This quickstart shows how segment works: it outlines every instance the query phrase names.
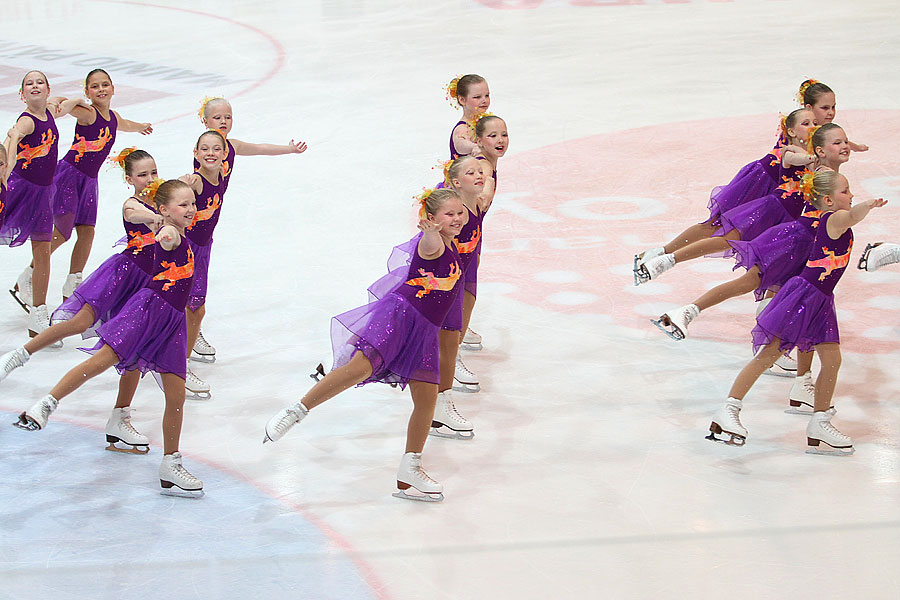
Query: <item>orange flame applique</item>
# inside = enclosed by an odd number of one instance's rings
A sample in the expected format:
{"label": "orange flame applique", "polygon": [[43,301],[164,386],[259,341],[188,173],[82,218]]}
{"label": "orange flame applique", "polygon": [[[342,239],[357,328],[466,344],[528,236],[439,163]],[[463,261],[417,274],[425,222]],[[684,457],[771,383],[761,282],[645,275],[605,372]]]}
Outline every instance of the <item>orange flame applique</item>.
{"label": "orange flame applique", "polygon": [[166,269],[153,277],[153,281],[168,281],[162,287],[162,291],[166,291],[178,281],[192,277],[194,270],[194,256],[192,250],[188,247],[187,262],[185,265],[179,266],[172,262],[162,261],[161,266]]}
{"label": "orange flame applique", "polygon": [[802,214],[801,217],[805,217],[814,221],[810,224],[813,228],[817,228],[819,224],[819,220],[824,212],[823,210],[818,210],[814,209],[809,211]]}
{"label": "orange flame applique", "polygon": [[221,206],[221,199],[219,194],[215,194],[208,204],[207,208],[196,212],[191,224],[188,228],[189,229],[193,228],[198,222],[209,220]]}
{"label": "orange flame applique", "polygon": [[73,160],[77,163],[84,154],[88,152],[98,152],[104,149],[113,138],[108,127],[105,127],[100,130],[100,136],[95,140],[88,140],[83,136],[77,134],[76,139],[71,148],[76,154]]}
{"label": "orange flame applique", "polygon": [[231,169],[229,162],[226,160],[224,161],[223,162],[223,177],[227,177],[230,175]]}
{"label": "orange flame applique", "polygon": [[774,157],[770,162],[770,166],[777,166],[781,161],[783,153],[783,147],[779,147],[772,150],[769,155]]}
{"label": "orange flame applique", "polygon": [[0,215],[2,215],[3,211],[5,207],[1,199],[0,201]]}
{"label": "orange flame applique", "polygon": [[[792,194],[795,194],[801,191],[801,182],[802,178],[795,179],[784,176],[782,176],[784,183],[780,184],[777,189],[782,191],[782,199]],[[804,175],[810,171],[806,170],[800,175]]]}
{"label": "orange flame applique", "polygon": [[820,259],[813,261],[808,261],[807,266],[813,268],[823,268],[824,272],[818,277],[818,281],[823,281],[835,270],[846,267],[849,262],[852,248],[852,242],[846,254],[839,256],[835,256],[834,252],[830,251],[827,247],[823,247],[822,249],[826,256]]}
{"label": "orange flame applique", "polygon": [[29,144],[19,144],[20,151],[17,155],[17,160],[24,160],[21,166],[22,169],[26,169],[34,159],[46,156],[49,154],[51,146],[57,141],[51,129],[42,133],[40,145],[32,148]]}
{"label": "orange flame applique", "polygon": [[481,229],[479,225],[472,234],[470,241],[466,242],[460,242],[455,239],[454,244],[460,254],[468,254],[474,252],[481,238]]}
{"label": "orange flame applique", "polygon": [[431,272],[426,272],[423,268],[418,270],[420,277],[409,280],[405,283],[414,287],[418,286],[424,288],[416,293],[416,298],[421,298],[428,294],[433,290],[446,291],[452,290],[461,276],[461,272],[457,263],[452,263],[448,277],[437,277]]}
{"label": "orange flame applique", "polygon": [[155,235],[152,231],[144,234],[137,232],[128,231],[129,240],[125,249],[134,248],[133,253],[136,256],[144,247],[149,246],[155,243]]}

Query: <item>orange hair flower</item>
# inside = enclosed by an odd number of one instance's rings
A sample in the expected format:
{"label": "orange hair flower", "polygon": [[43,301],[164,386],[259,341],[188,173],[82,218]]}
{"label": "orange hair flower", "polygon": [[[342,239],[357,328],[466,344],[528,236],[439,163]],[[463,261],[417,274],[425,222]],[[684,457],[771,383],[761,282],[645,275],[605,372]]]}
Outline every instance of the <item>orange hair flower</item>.
{"label": "orange hair flower", "polygon": [[484,118],[491,116],[496,116],[490,112],[477,113],[479,114],[474,115],[470,122],[467,123],[469,128],[472,140],[476,138],[476,128],[479,121]]}
{"label": "orange hair flower", "polygon": [[423,192],[413,197],[417,200],[419,206],[419,210],[418,215],[420,219],[427,219],[427,211],[426,207],[427,201],[431,194],[435,191],[434,188],[423,188]]}
{"label": "orange hair flower", "polygon": [[203,121],[205,117],[205,110],[208,103],[214,100],[224,100],[224,97],[218,96],[214,97],[210,97],[206,96],[201,102],[198,112],[199,118]]}
{"label": "orange hair flower", "polygon": [[137,149],[136,147],[127,147],[119,152],[116,156],[111,156],[107,158],[108,161],[117,165],[123,169],[125,168],[124,164],[127,157]]}
{"label": "orange hair flower", "polygon": [[815,149],[813,143],[813,137],[816,132],[822,126],[815,126],[810,129],[808,134],[807,147],[807,152],[811,155],[815,155]]}
{"label": "orange hair flower", "polygon": [[449,174],[449,170],[454,161],[450,160],[444,161],[442,159],[433,169],[441,168],[443,175],[443,182],[446,187],[450,187],[451,184]]}
{"label": "orange hair flower", "polygon": [[454,108],[461,108],[457,100],[457,89],[458,83],[462,75],[459,75],[450,81],[450,83],[444,86],[445,94],[445,99],[449,101]]}
{"label": "orange hair flower", "polygon": [[815,174],[812,172],[808,172],[802,176],[799,188],[806,201],[810,201],[816,197],[816,192],[814,184],[814,180]]}
{"label": "orange hair flower", "polygon": [[140,192],[140,196],[145,198],[152,202],[154,201],[157,192],[159,188],[166,181],[161,178],[156,178],[149,184]]}
{"label": "orange hair flower", "polygon": [[810,86],[821,82],[811,78],[803,82],[800,87],[796,96],[797,101],[802,107],[805,103],[804,100],[804,96],[806,91]]}

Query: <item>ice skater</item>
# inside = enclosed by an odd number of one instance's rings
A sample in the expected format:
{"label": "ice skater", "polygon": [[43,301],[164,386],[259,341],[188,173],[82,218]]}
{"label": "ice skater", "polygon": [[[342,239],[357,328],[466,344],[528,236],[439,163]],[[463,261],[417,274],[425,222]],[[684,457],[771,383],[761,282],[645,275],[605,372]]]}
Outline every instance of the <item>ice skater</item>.
{"label": "ice skater", "polygon": [[451,160],[465,155],[469,155],[477,150],[477,142],[475,138],[474,121],[476,116],[487,112],[490,106],[490,93],[488,85],[484,78],[476,74],[467,74],[453,79],[447,86],[447,98],[455,108],[461,108],[463,112],[461,119],[455,124],[451,132],[449,146]]}
{"label": "ice skater", "polygon": [[15,426],[32,431],[44,429],[60,401],[76,390],[86,381],[113,366],[122,374],[132,371],[157,373],[161,381],[166,403],[162,423],[164,447],[164,456],[159,468],[159,478],[163,494],[196,497],[203,496],[202,482],[183,467],[179,446],[183,417],[187,347],[187,334],[184,310],[191,288],[194,265],[193,253],[184,236],[185,229],[191,224],[196,210],[195,199],[191,189],[181,181],[171,180],[160,185],[154,198],[157,208],[164,219],[163,227],[155,234],[154,255],[154,274],[147,286],[129,300],[116,317],[101,326],[97,333],[101,341],[91,350],[93,356],[68,372],[47,395],[21,414]]}
{"label": "ice skater", "polygon": [[332,321],[333,369],[316,383],[300,400],[276,413],[266,424],[263,442],[279,440],[314,408],[348,388],[373,382],[393,383],[409,387],[413,403],[413,410],[408,423],[405,452],[398,467],[396,497],[426,501],[443,500],[443,486],[426,474],[422,467],[422,454],[433,420],[440,376],[439,355],[439,331],[461,288],[462,276],[459,257],[453,242],[465,223],[467,212],[454,190],[440,189],[424,193],[420,199],[419,228],[422,233],[418,237],[404,283],[374,302],[336,316]]}
{"label": "ice skater", "polygon": [[[852,195],[845,177],[834,171],[821,171],[814,176],[812,190],[815,205],[822,211],[812,249],[802,273],[790,279],[760,314],[752,333],[755,355],[735,379],[726,402],[715,414],[710,425],[709,439],[742,446],[749,434],[739,419],[744,397],[762,373],[772,365],[779,356],[795,347],[802,351],[814,349],[820,358],[821,368],[815,384],[814,410],[806,430],[809,453],[853,454],[852,439],[838,430],[831,422],[834,411],[831,403],[841,361],[838,326],[834,302],[833,290],[849,263],[853,242],[852,226],[863,220],[872,208],[884,206],[887,202],[882,199],[870,200],[852,207]],[[821,442],[832,450],[820,449]]]}
{"label": "ice skater", "polygon": [[6,147],[0,144],[0,230],[2,230],[5,217],[5,212],[7,197],[7,181],[10,168]]}
{"label": "ice skater", "polygon": [[[813,112],[816,125],[821,126],[833,122],[836,115],[836,99],[835,94],[831,88],[825,84],[814,79],[807,79],[801,85],[797,94],[797,100],[800,105]],[[869,150],[867,145],[847,141],[851,152],[864,152]]]}

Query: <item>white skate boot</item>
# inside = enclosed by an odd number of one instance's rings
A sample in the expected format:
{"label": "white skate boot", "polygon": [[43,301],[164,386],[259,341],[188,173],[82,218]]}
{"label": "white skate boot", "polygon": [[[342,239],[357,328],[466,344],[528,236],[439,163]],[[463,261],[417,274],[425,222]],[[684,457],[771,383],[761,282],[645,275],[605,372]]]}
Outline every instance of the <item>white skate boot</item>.
{"label": "white skate boot", "polygon": [[275,442],[279,440],[295,425],[301,422],[308,414],[308,410],[302,403],[298,402],[281,410],[269,419],[270,420],[266,423],[263,444],[270,441]]}
{"label": "white skate boot", "polygon": [[670,253],[654,257],[641,263],[635,273],[636,277],[635,281],[635,285],[639,285],[658,278],[663,273],[673,268],[676,264],[674,254]]}
{"label": "white skate boot", "polygon": [[55,411],[58,405],[58,401],[52,395],[48,395],[37,402],[19,416],[18,420],[12,424],[22,429],[33,431],[39,430],[45,428],[51,413]]}
{"label": "white skate boot", "polygon": [[454,385],[453,389],[469,393],[474,393],[480,391],[480,385],[478,380],[474,373],[469,370],[462,361],[460,356],[457,356],[454,377],[454,382],[459,385]]}
{"label": "white skate boot", "polygon": [[0,357],[0,383],[15,369],[23,366],[30,358],[30,354],[22,346],[16,349],[7,353]]}
{"label": "white skate boot", "polygon": [[[29,326],[28,330],[29,336],[33,338],[51,326],[47,307],[45,303],[44,305],[30,307]],[[60,340],[50,344],[49,348],[57,349],[63,347],[63,342]]]}
{"label": "white skate boot", "polygon": [[900,244],[879,242],[872,244],[868,244],[862,254],[857,265],[858,269],[872,272],[877,270],[884,266],[900,262]]}
{"label": "white skate boot", "polygon": [[460,415],[452,400],[452,391],[446,390],[438,394],[430,434],[434,436],[448,438],[470,440],[474,438],[473,427],[469,421]]}
{"label": "white skate boot", "polygon": [[[796,358],[790,354],[782,354],[770,368],[765,372],[771,375],[782,377],[796,377],[798,367]],[[792,349],[792,353],[796,352]]]}
{"label": "white skate boot", "polygon": [[180,452],[176,452],[164,456],[159,468],[159,476],[161,487],[161,494],[178,497],[193,498],[201,498],[204,494],[202,481],[186,470],[182,464],[182,456]]}
{"label": "white skate boot", "polygon": [[[135,429],[131,423],[131,407],[124,408],[114,408],[107,422],[105,432],[108,445],[105,450],[137,454],[145,454],[149,452],[149,439]],[[117,442],[128,447],[116,446]]]}
{"label": "white skate boot", "polygon": [[211,400],[210,385],[197,376],[188,368],[186,372],[185,386],[186,388],[186,399],[195,400]]}
{"label": "white skate boot", "polygon": [[33,301],[33,291],[32,284],[33,268],[29,266],[20,274],[13,289],[8,290],[14,299],[21,307],[24,311],[29,312]]}
{"label": "white skate boot", "polygon": [[[831,423],[832,414],[828,411],[814,412],[807,428],[808,448],[806,452],[812,454],[843,456],[853,455],[854,451],[851,438],[837,430]],[[819,450],[820,441],[833,450]]]}
{"label": "white skate boot", "polygon": [[[742,401],[738,399],[729,397],[726,402],[716,413],[713,418],[709,429],[711,433],[706,438],[706,439],[734,446],[743,446],[746,440],[748,433],[741,423],[739,418],[739,414],[742,407]],[[715,436],[718,434],[724,434],[730,435],[730,439],[722,439]]]}
{"label": "white skate boot", "polygon": [[62,296],[63,300],[67,300],[72,295],[75,290],[83,281],[83,275],[80,271],[79,273],[72,273],[68,274],[62,289]]}
{"label": "white skate boot", "polygon": [[408,452],[403,455],[397,474],[397,486],[399,490],[391,495],[395,497],[405,499],[430,502],[438,502],[443,500],[442,485],[427,475],[421,465],[421,453]]}
{"label": "white skate boot", "polygon": [[673,311],[668,312],[660,316],[658,320],[651,319],[651,322],[667,335],[674,340],[682,340],[686,338],[688,326],[700,313],[700,309],[694,304],[690,304]]}
{"label": "white skate boot", "polygon": [[665,254],[665,250],[664,247],[655,247],[647,250],[640,254],[635,254],[634,257],[633,267],[634,275],[634,285],[636,286],[640,284],[639,270],[640,266],[648,260]]}
{"label": "white skate boot", "polygon": [[[789,408],[785,410],[785,414],[796,414],[801,415],[810,416],[814,413],[815,385],[810,372],[807,373],[796,377],[792,386],[789,396]],[[826,411],[833,416],[837,413],[833,406]]]}
{"label": "white skate boot", "polygon": [[483,349],[482,340],[482,336],[475,332],[468,327],[463,339],[462,348],[472,351],[479,351]]}
{"label": "white skate boot", "polygon": [[198,362],[211,363],[215,362],[216,358],[216,349],[204,339],[203,332],[199,330],[197,339],[191,353],[190,359]]}

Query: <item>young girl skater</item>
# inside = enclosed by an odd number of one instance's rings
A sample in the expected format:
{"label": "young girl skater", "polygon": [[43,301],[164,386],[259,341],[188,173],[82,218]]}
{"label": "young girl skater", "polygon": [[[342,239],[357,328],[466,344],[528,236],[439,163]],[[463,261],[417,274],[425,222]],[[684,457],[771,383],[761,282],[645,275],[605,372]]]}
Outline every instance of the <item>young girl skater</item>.
{"label": "young girl skater", "polygon": [[117,131],[136,132],[147,135],[153,131],[150,123],[140,123],[124,119],[115,111],[110,109],[110,103],[115,90],[110,77],[104,69],[94,69],[88,73],[85,81],[84,94],[90,102],[89,106],[77,106],[70,112],[77,120],[72,147],[58,164],[53,183],[54,235],[51,244],[51,253],[70,239],[74,228],[77,238],[71,254],[70,270],[62,290],[63,300],[69,298],[74,290],[82,282],[82,273],[91,252],[97,215],[99,169],[109,154],[115,142]]}
{"label": "young girl skater", "polygon": [[48,79],[40,71],[30,71],[24,76],[19,93],[27,108],[9,131],[4,142],[9,158],[16,157],[15,166],[9,179],[5,221],[0,231],[0,245],[21,246],[27,239],[31,240],[34,270],[32,283],[19,278],[22,285],[15,286],[22,296],[20,303],[24,302],[29,307],[30,317],[29,334],[33,337],[49,326],[49,316],[46,304],[46,298],[50,267],[50,245],[53,227],[51,198],[55,171],[57,166],[58,132],[54,119],[69,113],[75,106],[87,106],[83,99],[60,100],[58,105],[50,104],[54,111],[47,107],[50,90]]}
{"label": "young girl skater", "polygon": [[[801,84],[797,96],[798,103],[807,109],[813,111],[816,124],[820,126],[833,122],[836,115],[836,101],[834,91],[825,84],[813,79],[807,79]],[[848,142],[850,150],[854,152],[864,152],[869,149],[867,145],[854,143]]]}
{"label": "young girl skater", "polygon": [[671,253],[660,255],[639,264],[635,272],[635,284],[638,285],[652,280],[681,262],[720,252],[730,252],[729,242],[733,240],[751,240],[770,227],[799,217],[804,201],[799,191],[799,183],[809,164],[816,160],[807,143],[810,131],[814,126],[812,112],[806,109],[796,109],[785,118],[785,127],[790,143],[783,149],[781,161],[781,178],[783,182],[774,193],[743,204],[719,215],[721,226],[711,238],[692,243]]}
{"label": "young girl skater", "polygon": [[266,424],[263,442],[279,440],[292,427],[305,418],[310,410],[352,386],[376,381],[409,386],[414,406],[408,425],[405,451],[398,470],[396,497],[424,501],[439,501],[443,499],[442,486],[426,474],[421,465],[421,456],[432,422],[440,377],[438,332],[459,291],[461,280],[460,262],[452,241],[466,222],[466,210],[454,191],[439,189],[422,195],[419,226],[422,231],[404,283],[380,299],[335,317],[332,323],[332,341],[334,352],[334,368],[313,386],[301,400],[276,413]]}
{"label": "young girl skater", "polygon": [[452,79],[447,88],[447,98],[455,108],[462,108],[463,112],[462,118],[454,126],[451,132],[449,145],[450,151],[450,159],[452,160],[464,155],[469,155],[477,150],[477,143],[473,135],[474,131],[473,123],[476,116],[487,112],[490,106],[490,94],[487,82],[483,77],[475,74],[468,74]]}
{"label": "young girl skater", "polygon": [[[263,155],[268,156],[304,153],[308,146],[303,142],[296,142],[292,139],[287,145],[250,143],[229,137],[233,124],[233,113],[231,105],[224,97],[205,98],[201,104],[198,114],[205,127],[209,130],[215,130],[222,134],[226,141],[227,147],[227,154],[223,162],[224,182],[224,188],[227,189],[233,169],[236,155],[249,156]],[[201,331],[198,330],[197,339],[190,359],[202,362],[215,362],[216,349],[207,342]],[[195,171],[201,166],[195,157],[194,164]],[[198,378],[198,382],[205,384]]]}
{"label": "young girl skater", "polygon": [[5,204],[7,193],[7,181],[9,170],[9,165],[5,146],[0,145],[0,230],[2,230],[5,217]]}
{"label": "young girl skater", "polygon": [[[777,357],[795,347],[803,351],[814,349],[820,358],[821,370],[815,384],[814,411],[806,430],[809,453],[853,454],[852,440],[833,426],[831,404],[841,360],[838,327],[834,303],[833,290],[849,262],[853,239],[852,226],[862,221],[872,208],[886,205],[886,200],[876,198],[852,207],[852,195],[845,177],[834,171],[821,171],[814,176],[812,189],[816,206],[823,211],[816,232],[815,242],[802,273],[790,279],[760,314],[752,333],[756,355],[740,373],[733,384],[726,402],[712,418],[709,439],[735,445],[743,445],[748,434],[739,419],[743,398],[761,374],[773,364]],[[820,451],[819,446],[823,442],[834,451]],[[728,439],[715,437],[723,433],[729,435]]]}
{"label": "young girl skater", "polygon": [[98,330],[100,341],[92,350],[93,356],[67,373],[47,396],[20,415],[17,426],[30,430],[43,429],[59,402],[83,383],[114,365],[120,373],[136,370],[153,371],[160,376],[166,401],[163,419],[164,457],[159,468],[159,478],[163,494],[196,497],[203,495],[202,482],[183,468],[179,445],[185,396],[184,382],[187,350],[184,309],[191,287],[194,262],[193,252],[184,238],[184,230],[192,221],[196,209],[194,196],[188,185],[173,179],[160,185],[155,197],[157,208],[164,218],[164,225],[155,235],[154,274],[150,283],[130,300],[118,315]]}

